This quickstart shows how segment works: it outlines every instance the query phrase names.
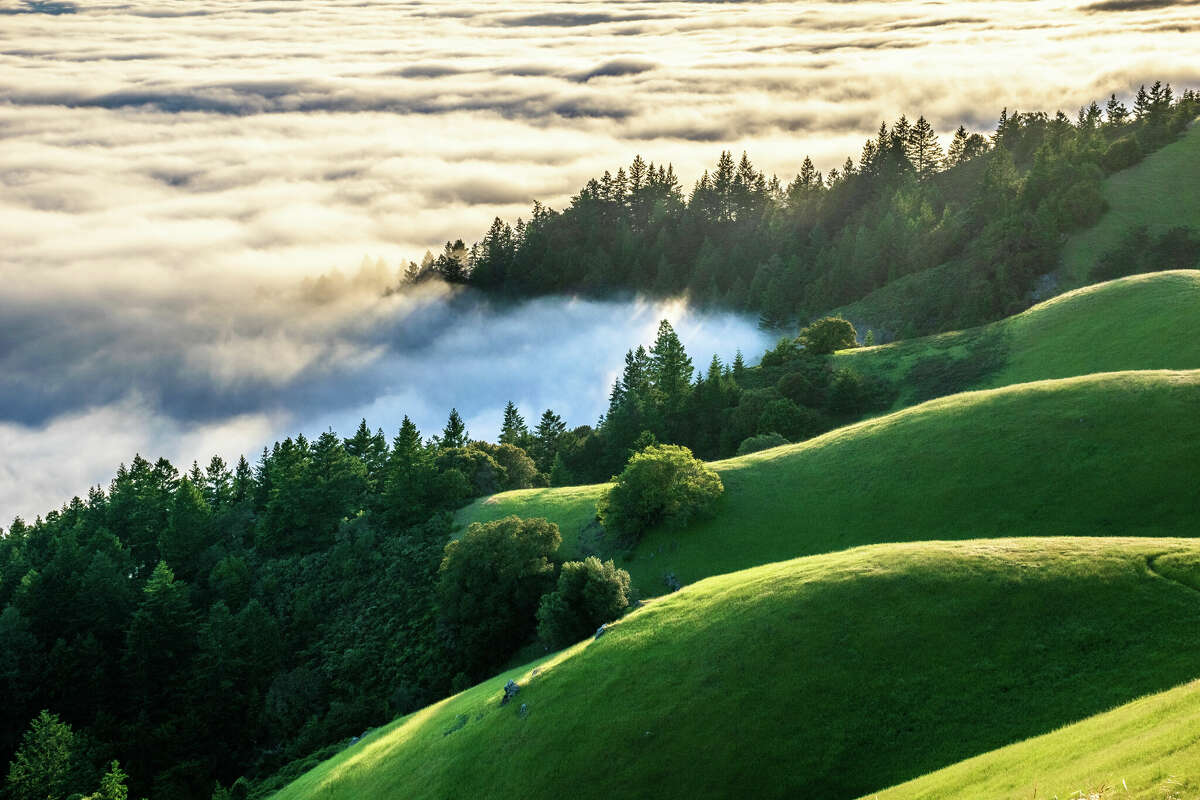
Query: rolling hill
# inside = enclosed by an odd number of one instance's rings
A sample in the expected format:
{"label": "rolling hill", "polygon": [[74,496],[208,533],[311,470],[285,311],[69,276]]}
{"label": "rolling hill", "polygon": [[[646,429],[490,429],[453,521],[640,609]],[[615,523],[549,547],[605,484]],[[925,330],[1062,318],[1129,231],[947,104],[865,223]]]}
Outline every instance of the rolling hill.
{"label": "rolling hill", "polygon": [[[393,723],[308,773],[277,795],[278,800],[451,797],[858,797],[1083,718],[1200,676],[1200,593],[1200,543],[1178,539],[1017,539],[880,545],[777,563],[705,580],[644,605],[600,637],[501,676]],[[513,704],[501,708],[502,687],[510,677],[523,687]]]}
{"label": "rolling hill", "polygon": [[1200,794],[1200,682],[1194,681],[1164,692],[1148,696],[1047,734],[968,759],[890,789],[868,795],[873,800],[934,800],[938,798],[1009,798],[1025,800],[1032,797],[1086,798],[1099,796],[1108,800],[1180,800]]}
{"label": "rolling hill", "polygon": [[[1105,374],[1024,384],[951,396],[831,432],[811,440],[711,464],[727,486],[717,517],[682,530],[652,530],[622,563],[644,596],[665,592],[664,575],[671,572],[683,583],[775,561],[878,542],[1039,535],[1191,536],[1197,532],[1200,515],[1195,495],[1196,442],[1200,436],[1200,372],[1143,371]],[[507,516],[546,517],[563,528],[563,556],[573,558],[591,546],[604,554],[606,541],[593,539],[592,510],[605,485],[508,492],[476,502],[458,514],[462,524]]]}
{"label": "rolling hill", "polygon": [[1200,318],[1200,271],[1182,270],[1138,275],[1086,287],[1053,298],[1012,317],[978,328],[837,353],[836,364],[884,378],[902,388],[895,407],[901,408],[929,398],[973,388],[992,388],[1016,383],[1124,370],[1200,368],[1200,339],[1192,334],[1195,319]]}
{"label": "rolling hill", "polygon": [[1137,226],[1145,225],[1155,232],[1178,226],[1200,226],[1200,193],[1195,188],[1200,185],[1200,125],[1193,123],[1180,139],[1152,153],[1138,164],[1109,176],[1101,188],[1109,209],[1096,224],[1073,235],[1064,246],[1061,272],[1064,286],[1078,286],[1087,282],[1088,275],[1096,260],[1114,247],[1126,232]]}

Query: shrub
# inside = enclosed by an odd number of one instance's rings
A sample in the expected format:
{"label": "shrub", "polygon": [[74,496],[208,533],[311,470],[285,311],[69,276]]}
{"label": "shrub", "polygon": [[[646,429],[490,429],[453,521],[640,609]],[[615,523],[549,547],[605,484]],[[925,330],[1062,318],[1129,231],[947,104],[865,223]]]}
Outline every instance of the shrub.
{"label": "shrub", "polygon": [[796,340],[789,337],[784,337],[779,340],[774,348],[766,351],[759,362],[762,367],[767,368],[782,366],[800,357],[801,351]]}
{"label": "shrub", "polygon": [[508,481],[507,470],[488,453],[473,444],[465,447],[448,448],[442,451],[437,458],[437,468],[443,473],[452,469],[459,470],[467,479],[470,496],[490,495],[499,491]]}
{"label": "shrub", "polygon": [[500,665],[534,633],[534,616],[541,596],[554,586],[554,565],[551,560],[562,542],[558,525],[541,518],[527,519],[510,516],[494,522],[472,524],[461,538],[446,545],[438,577],[437,596],[441,621],[451,636],[453,649],[467,673],[473,676]]}
{"label": "shrub", "polygon": [[741,456],[789,443],[787,439],[778,433],[772,432],[757,435],[746,439],[742,441],[737,450],[736,455]]}
{"label": "shrub", "polygon": [[536,465],[524,449],[508,443],[494,444],[483,442],[475,442],[470,446],[488,454],[496,464],[503,468],[505,477],[501,488],[505,490],[530,488],[534,486],[538,473]]}
{"label": "shrub", "polygon": [[806,439],[821,433],[825,428],[823,416],[820,412],[797,404],[790,400],[781,398],[767,404],[759,419],[758,426],[759,433],[776,433],[792,441]]}
{"label": "shrub", "polygon": [[814,322],[802,330],[799,337],[808,352],[815,354],[829,354],[841,349],[852,348],[857,345],[857,335],[852,323],[840,317],[826,317]]}
{"label": "shrub", "polygon": [[567,562],[562,565],[555,591],[544,595],[537,611],[538,636],[553,648],[562,648],[593,633],[599,625],[618,619],[629,604],[630,575],[625,570],[617,568],[611,560],[602,563],[597,557],[591,556],[582,561]]}
{"label": "shrub", "polygon": [[656,525],[682,526],[694,518],[711,515],[724,488],[719,476],[685,447],[670,445],[651,446],[634,455],[607,494],[597,504],[598,517],[606,527],[629,539],[637,539],[648,529]]}
{"label": "shrub", "polygon": [[1127,135],[1112,142],[1105,151],[1102,157],[1103,166],[1109,172],[1115,172],[1133,166],[1143,159],[1143,151],[1138,141],[1133,135]]}

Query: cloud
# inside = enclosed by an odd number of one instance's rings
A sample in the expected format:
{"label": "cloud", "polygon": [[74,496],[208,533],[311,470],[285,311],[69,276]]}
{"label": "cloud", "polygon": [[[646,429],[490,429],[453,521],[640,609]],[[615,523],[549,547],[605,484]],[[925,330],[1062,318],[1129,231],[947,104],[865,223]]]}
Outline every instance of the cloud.
{"label": "cloud", "polygon": [[64,0],[22,0],[16,8],[0,8],[0,15],[33,14],[45,14],[50,15],[73,14],[79,10],[75,3]]}
{"label": "cloud", "polygon": [[652,62],[630,59],[616,59],[599,65],[591,69],[570,76],[575,82],[586,83],[594,78],[603,77],[622,77],[644,73],[654,69],[656,64]]}
{"label": "cloud", "polygon": [[1101,0],[1101,1],[1082,6],[1081,10],[1086,12],[1125,11],[1140,11],[1182,6],[1196,5],[1195,0]]}
{"label": "cloud", "polygon": [[497,21],[505,26],[533,27],[537,28],[550,27],[580,27],[622,22],[667,19],[672,15],[659,15],[635,13],[587,12],[561,11],[497,17]]}
{"label": "cloud", "polygon": [[[823,171],[854,155],[882,120],[924,114],[939,131],[990,129],[1000,108],[1068,109],[1163,78],[1179,89],[1200,84],[1200,36],[1192,4],[1117,0],[1080,8],[1054,3],[960,5],[933,2],[686,2],[598,3],[354,0],[261,3],[254,0],[143,0],[127,3],[20,3],[0,1],[4,33],[0,54],[0,434],[0,451],[19,454],[30,496],[64,498],[103,478],[135,447],[189,459],[175,439],[246,452],[299,426],[352,425],[360,412],[387,427],[404,408],[436,426],[450,405],[470,406],[473,425],[485,426],[509,394],[536,413],[549,404],[579,422],[594,421],[596,373],[563,369],[566,348],[545,356],[537,347],[592,347],[601,373],[656,320],[646,305],[528,307],[520,312],[544,334],[524,339],[516,318],[466,298],[380,296],[398,266],[453,238],[477,239],[496,216],[515,221],[535,199],[561,209],[585,181],[634,157],[672,164],[686,188],[726,149],[745,150],[759,167],[788,181],[808,154]],[[0,474],[0,518],[14,504],[32,514],[50,501],[23,502],[7,476]],[[537,372],[545,363],[562,373],[556,382]]]}
{"label": "cloud", "polygon": [[182,464],[218,453],[227,459],[253,454],[271,438],[333,429],[348,433],[361,417],[392,433],[409,414],[428,435],[438,431],[450,407],[457,407],[483,437],[495,437],[493,421],[511,398],[531,417],[551,406],[573,424],[592,424],[600,415],[625,350],[651,340],[659,318],[672,318],[698,364],[715,351],[728,361],[736,347],[757,354],[768,342],[750,318],[692,313],[681,304],[641,301],[603,302],[558,298],[495,306],[476,293],[427,284],[399,294],[379,294],[392,280],[392,270],[370,263],[354,274],[331,273],[298,286],[192,287],[187,296],[127,288],[118,297],[104,298],[124,309],[121,315],[101,313],[82,297],[22,298],[0,307],[0,341],[7,343],[0,360],[0,443],[9,457],[0,474],[20,468],[33,482],[0,482],[0,518],[39,513],[111,475],[117,464],[136,453],[164,455]]}

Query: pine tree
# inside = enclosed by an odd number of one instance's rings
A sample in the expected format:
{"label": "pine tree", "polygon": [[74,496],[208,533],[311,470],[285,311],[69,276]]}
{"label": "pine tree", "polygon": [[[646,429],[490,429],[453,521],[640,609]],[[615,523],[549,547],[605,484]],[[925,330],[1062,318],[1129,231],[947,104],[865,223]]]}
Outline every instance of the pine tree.
{"label": "pine tree", "polygon": [[694,370],[693,364],[672,326],[665,318],[660,324],[655,342],[649,352],[649,372],[655,403],[663,414],[675,413],[682,408],[691,386]]}
{"label": "pine tree", "polygon": [[1122,125],[1127,121],[1130,112],[1126,106],[1116,98],[1115,93],[1110,96],[1105,108],[1107,123],[1112,126],[1118,126]]}
{"label": "pine tree", "polygon": [[1134,109],[1134,115],[1136,119],[1141,120],[1149,115],[1153,107],[1153,101],[1144,84],[1142,84],[1135,96]]}
{"label": "pine tree", "polygon": [[498,441],[502,444],[509,444],[524,448],[528,445],[529,431],[525,421],[512,401],[509,401],[506,406],[502,425]]}
{"label": "pine tree", "polygon": [[560,440],[566,432],[566,426],[562,418],[550,409],[546,409],[541,418],[534,432],[533,451],[533,457],[540,471],[549,472],[552,468],[558,452]]}
{"label": "pine tree", "polygon": [[47,710],[43,710],[30,724],[10,765],[5,785],[7,798],[14,800],[45,800],[49,798],[64,798],[81,788],[81,763],[77,752],[78,737],[69,725]]}
{"label": "pine tree", "polygon": [[456,408],[452,408],[440,440],[441,447],[448,449],[465,446],[468,441],[468,433],[465,424]]}
{"label": "pine tree", "polygon": [[905,146],[906,155],[913,166],[919,178],[923,180],[927,179],[938,172],[941,167],[943,156],[941,147],[931,125],[924,116],[920,116],[914,126],[909,130]]}
{"label": "pine tree", "polygon": [[961,125],[956,131],[947,152],[946,159],[946,166],[953,167],[958,165],[964,161],[964,155],[968,136],[965,127]]}

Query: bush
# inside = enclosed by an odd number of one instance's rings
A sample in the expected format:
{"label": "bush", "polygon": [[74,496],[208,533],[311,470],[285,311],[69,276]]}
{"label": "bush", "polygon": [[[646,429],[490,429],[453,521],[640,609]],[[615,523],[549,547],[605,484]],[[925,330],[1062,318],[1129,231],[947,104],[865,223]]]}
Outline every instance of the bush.
{"label": "bush", "polygon": [[647,529],[660,524],[680,527],[695,518],[712,514],[724,488],[719,476],[685,447],[670,445],[651,446],[634,455],[607,494],[597,503],[597,513],[603,525],[628,539],[638,539]]}
{"label": "bush", "polygon": [[530,488],[534,486],[538,473],[535,463],[525,450],[509,443],[495,444],[484,442],[475,442],[470,446],[487,454],[504,470],[505,477],[501,488],[505,490]]}
{"label": "bush", "polygon": [[490,495],[500,491],[508,481],[507,470],[489,454],[475,445],[463,447],[449,448],[442,451],[437,458],[437,469],[443,473],[453,469],[457,470],[467,478],[470,496]]}
{"label": "bush", "polygon": [[759,419],[758,426],[758,433],[776,433],[793,442],[817,435],[826,429],[823,415],[817,411],[797,404],[790,400],[781,398],[767,404]]}
{"label": "bush", "polygon": [[825,317],[811,324],[802,330],[799,337],[808,352],[820,355],[833,353],[838,350],[857,347],[857,335],[852,323],[840,317]]}
{"label": "bush", "polygon": [[472,524],[461,538],[446,545],[438,577],[437,596],[441,621],[452,638],[451,648],[467,673],[475,676],[500,665],[534,633],[536,611],[540,597],[554,586],[554,565],[552,559],[561,543],[561,535],[557,525],[541,518],[527,519],[510,516],[494,522]]}
{"label": "bush", "polygon": [[630,575],[625,570],[617,568],[611,560],[602,563],[596,556],[590,556],[584,560],[564,563],[560,572],[556,590],[543,596],[537,612],[538,636],[553,648],[561,648],[592,634],[600,625],[618,619],[629,604]]}
{"label": "bush", "polygon": [[1143,159],[1143,151],[1137,139],[1131,135],[1127,135],[1112,142],[1105,151],[1102,157],[1102,162],[1105,170],[1111,173],[1133,166]]}
{"label": "bush", "polygon": [[736,455],[740,456],[782,445],[787,444],[788,440],[778,433],[772,432],[757,435],[743,440],[736,451]]}
{"label": "bush", "polygon": [[766,351],[759,362],[762,367],[767,368],[782,366],[800,357],[801,351],[796,340],[789,337],[784,337],[779,340],[774,348]]}

